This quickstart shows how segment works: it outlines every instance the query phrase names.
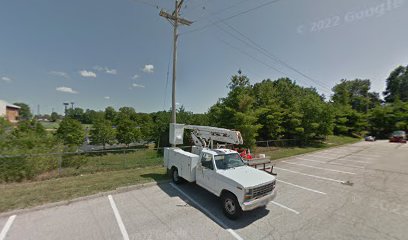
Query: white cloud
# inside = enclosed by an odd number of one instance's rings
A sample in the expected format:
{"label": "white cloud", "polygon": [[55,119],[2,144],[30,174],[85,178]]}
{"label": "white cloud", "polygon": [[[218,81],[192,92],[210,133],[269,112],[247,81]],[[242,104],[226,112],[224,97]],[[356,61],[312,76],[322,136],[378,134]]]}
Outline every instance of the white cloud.
{"label": "white cloud", "polygon": [[144,72],[149,73],[153,73],[154,71],[154,66],[151,64],[147,64],[147,66],[146,64],[142,70]]}
{"label": "white cloud", "polygon": [[105,68],[105,72],[108,74],[116,75],[117,74],[117,70],[115,69],[110,69],[106,67]]}
{"label": "white cloud", "polygon": [[145,86],[140,84],[133,83],[132,86],[134,88],[145,88]]}
{"label": "white cloud", "polygon": [[69,87],[61,86],[63,87],[57,87],[56,90],[62,92],[66,93],[77,94],[78,92]]}
{"label": "white cloud", "polygon": [[102,71],[105,69],[103,67],[96,65],[98,66],[94,66],[93,69],[97,71]]}
{"label": "white cloud", "polygon": [[110,98],[110,96],[105,96],[104,99],[109,100]]}
{"label": "white cloud", "polygon": [[139,78],[139,75],[136,74],[132,76],[132,79],[136,79]]}
{"label": "white cloud", "polygon": [[182,105],[178,102],[176,102],[176,105]]}
{"label": "white cloud", "polygon": [[55,76],[66,78],[69,78],[68,74],[64,72],[56,71],[50,71],[49,74]]}
{"label": "white cloud", "polygon": [[117,74],[117,70],[115,69],[111,69],[107,67],[103,67],[96,65],[98,66],[94,66],[93,69],[97,71],[102,71],[108,74],[116,75]]}
{"label": "white cloud", "polygon": [[79,71],[79,72],[82,77],[91,77],[96,78],[96,73],[91,71],[83,70]]}
{"label": "white cloud", "polygon": [[13,80],[11,78],[4,76],[0,78],[1,80],[6,82],[10,82]]}

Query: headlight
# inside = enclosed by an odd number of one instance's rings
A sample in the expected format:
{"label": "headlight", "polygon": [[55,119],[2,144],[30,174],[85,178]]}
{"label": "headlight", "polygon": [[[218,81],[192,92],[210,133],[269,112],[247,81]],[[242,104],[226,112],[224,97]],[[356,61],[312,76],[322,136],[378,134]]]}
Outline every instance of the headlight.
{"label": "headlight", "polygon": [[245,189],[244,201],[246,201],[252,199],[252,191],[253,193],[252,189]]}

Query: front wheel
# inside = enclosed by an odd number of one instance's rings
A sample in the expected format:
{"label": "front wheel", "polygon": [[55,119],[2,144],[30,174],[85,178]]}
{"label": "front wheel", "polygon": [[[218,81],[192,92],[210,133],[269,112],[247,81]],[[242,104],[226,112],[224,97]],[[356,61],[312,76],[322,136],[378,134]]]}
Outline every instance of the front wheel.
{"label": "front wheel", "polygon": [[175,184],[180,184],[181,182],[181,178],[178,173],[178,169],[174,167],[171,172],[172,180]]}
{"label": "front wheel", "polygon": [[225,193],[221,196],[222,205],[224,214],[229,218],[233,220],[235,220],[239,218],[242,214],[242,210],[237,199],[235,195],[229,192]]}

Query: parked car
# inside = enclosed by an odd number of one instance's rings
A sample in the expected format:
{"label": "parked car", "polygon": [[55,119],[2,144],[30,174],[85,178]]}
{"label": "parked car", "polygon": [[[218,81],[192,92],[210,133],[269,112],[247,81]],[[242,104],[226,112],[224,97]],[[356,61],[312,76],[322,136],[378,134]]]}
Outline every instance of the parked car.
{"label": "parked car", "polygon": [[365,139],[365,141],[374,141],[377,139],[373,136],[366,136]]}
{"label": "parked car", "polygon": [[405,131],[394,131],[391,135],[390,139],[389,140],[390,142],[405,143],[407,142],[406,133]]}

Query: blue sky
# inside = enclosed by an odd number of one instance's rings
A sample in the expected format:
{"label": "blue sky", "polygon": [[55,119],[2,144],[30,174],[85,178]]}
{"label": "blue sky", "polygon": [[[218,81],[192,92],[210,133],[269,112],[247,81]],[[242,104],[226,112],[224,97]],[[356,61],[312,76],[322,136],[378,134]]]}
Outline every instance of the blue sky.
{"label": "blue sky", "polygon": [[[183,17],[195,21],[190,27],[180,27],[177,81],[177,102],[194,112],[204,112],[220,98],[226,96],[229,79],[239,68],[255,83],[267,78],[274,79],[287,76],[304,86],[313,86],[326,95],[330,95],[330,89],[341,79],[367,78],[372,80],[372,90],[379,92],[384,91],[385,79],[395,66],[408,64],[408,32],[406,26],[408,19],[408,0],[254,0],[250,1],[234,0],[187,0],[182,12]],[[138,112],[151,112],[171,108],[171,66],[167,85],[167,73],[171,55],[172,37],[172,26],[159,15],[160,7],[172,11],[175,1],[165,0],[35,0],[0,0],[0,98],[12,102],[26,102],[36,111],[39,103],[41,114],[50,113],[52,109],[62,114],[64,101],[75,102],[76,106],[98,110],[107,107],[133,106]]]}

